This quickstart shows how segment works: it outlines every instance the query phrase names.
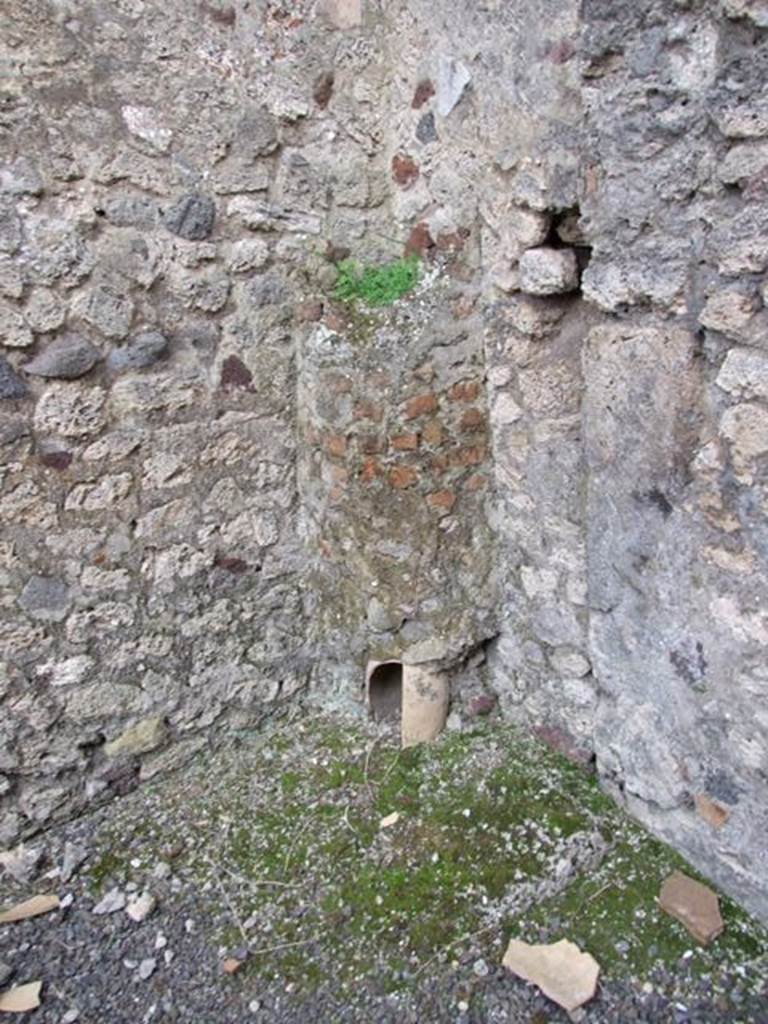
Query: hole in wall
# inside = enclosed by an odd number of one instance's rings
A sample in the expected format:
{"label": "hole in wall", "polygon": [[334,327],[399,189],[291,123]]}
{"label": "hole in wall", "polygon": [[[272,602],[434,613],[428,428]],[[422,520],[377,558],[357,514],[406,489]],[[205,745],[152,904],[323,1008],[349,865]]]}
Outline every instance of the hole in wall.
{"label": "hole in wall", "polygon": [[370,712],[374,721],[396,723],[400,721],[402,709],[403,667],[401,662],[392,661],[378,665],[371,673],[368,680],[368,696]]}

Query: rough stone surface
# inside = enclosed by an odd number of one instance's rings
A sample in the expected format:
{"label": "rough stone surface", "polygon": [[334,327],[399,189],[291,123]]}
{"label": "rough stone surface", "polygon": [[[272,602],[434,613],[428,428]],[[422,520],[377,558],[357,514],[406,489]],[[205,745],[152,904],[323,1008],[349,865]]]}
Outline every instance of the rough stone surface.
{"label": "rough stone surface", "polygon": [[107,757],[112,758],[142,754],[153,750],[162,745],[166,737],[167,731],[164,719],[155,717],[142,720],[124,732],[117,738],[105,744],[104,752]]}
{"label": "rough stone surface", "polygon": [[186,240],[195,241],[204,240],[212,234],[215,218],[215,203],[210,197],[200,194],[191,193],[181,197],[166,213],[164,219],[165,226],[174,234]]}
{"label": "rough stone surface", "polygon": [[117,371],[145,368],[154,364],[166,354],[168,347],[168,342],[166,337],[158,331],[146,331],[136,335],[123,346],[112,350],[108,355],[107,364],[110,369]]}
{"label": "rough stone surface", "polygon": [[520,257],[520,287],[522,291],[534,295],[552,295],[571,291],[578,286],[578,271],[574,252],[569,249],[551,249],[543,247],[527,249]]}
{"label": "rough stone surface", "polygon": [[17,399],[24,398],[27,393],[27,387],[24,381],[4,357],[0,354],[0,399]]}

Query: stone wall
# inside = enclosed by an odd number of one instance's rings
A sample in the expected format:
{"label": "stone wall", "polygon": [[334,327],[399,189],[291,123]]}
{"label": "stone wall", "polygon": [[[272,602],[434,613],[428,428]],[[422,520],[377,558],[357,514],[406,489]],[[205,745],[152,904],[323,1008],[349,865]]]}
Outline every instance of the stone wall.
{"label": "stone wall", "polygon": [[[459,716],[487,688],[505,713],[580,760],[595,758],[601,779],[631,810],[761,915],[768,916],[765,855],[766,689],[765,557],[766,385],[765,321],[768,16],[750,0],[646,0],[634,2],[398,0],[26,2],[11,0],[0,15],[0,439],[3,455],[0,482],[0,841],[5,843],[178,764],[222,730],[249,726],[306,687],[319,699],[361,703],[366,660],[396,658],[449,672]],[[376,265],[412,253],[422,259],[419,287],[393,306],[369,311],[334,300],[335,265],[346,256]]]}

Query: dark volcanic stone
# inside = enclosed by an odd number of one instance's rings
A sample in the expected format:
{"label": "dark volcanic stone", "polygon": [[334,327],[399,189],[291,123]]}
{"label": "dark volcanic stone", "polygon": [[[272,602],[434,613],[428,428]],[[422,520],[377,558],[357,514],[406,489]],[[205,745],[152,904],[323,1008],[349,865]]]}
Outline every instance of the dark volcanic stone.
{"label": "dark volcanic stone", "polygon": [[424,144],[437,141],[438,137],[435,125],[435,118],[433,112],[428,112],[421,117],[417,125],[415,133],[418,140]]}
{"label": "dark volcanic stone", "polygon": [[212,232],[215,219],[215,204],[210,197],[197,193],[188,193],[181,197],[166,213],[164,219],[165,226],[174,234],[187,240],[196,241],[209,237]]}
{"label": "dark volcanic stone", "polygon": [[166,354],[168,343],[164,335],[157,331],[146,331],[133,336],[126,345],[114,350],[109,354],[107,362],[110,369],[117,371],[127,369],[135,369],[147,367],[155,363]]}
{"label": "dark volcanic stone", "polygon": [[4,357],[0,355],[0,399],[19,399],[24,398],[27,394],[27,386],[10,364]]}
{"label": "dark volcanic stone", "polygon": [[56,340],[28,363],[24,364],[22,368],[28,374],[47,378],[76,379],[88,373],[100,358],[100,352],[86,339],[72,335],[68,335]]}

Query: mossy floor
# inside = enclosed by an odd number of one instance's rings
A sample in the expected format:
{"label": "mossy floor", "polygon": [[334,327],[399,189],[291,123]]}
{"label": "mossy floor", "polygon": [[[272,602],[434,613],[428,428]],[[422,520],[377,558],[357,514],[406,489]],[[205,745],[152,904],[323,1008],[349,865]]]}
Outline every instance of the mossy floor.
{"label": "mossy floor", "polygon": [[[278,983],[300,993],[319,986],[333,989],[340,1000],[363,984],[379,993],[415,990],[427,973],[468,958],[496,966],[511,935],[535,942],[568,937],[598,958],[605,981],[629,979],[637,986],[672,975],[695,982],[703,977],[714,995],[728,990],[736,977],[745,992],[763,990],[768,972],[768,934],[728,899],[720,900],[727,929],[708,949],[699,948],[684,928],[658,908],[656,898],[663,879],[676,867],[695,875],[680,858],[625,817],[583,771],[507,726],[485,723],[470,731],[447,735],[434,745],[400,752],[391,737],[377,735],[364,725],[302,718],[239,737],[228,750],[196,760],[183,775],[128,798],[147,808],[142,817],[112,819],[93,840],[100,853],[91,860],[90,882],[93,892],[147,878],[165,860],[174,874],[202,890],[220,953],[247,946],[251,953],[235,979],[242,986]],[[396,813],[397,823],[381,828],[381,819]]]}

